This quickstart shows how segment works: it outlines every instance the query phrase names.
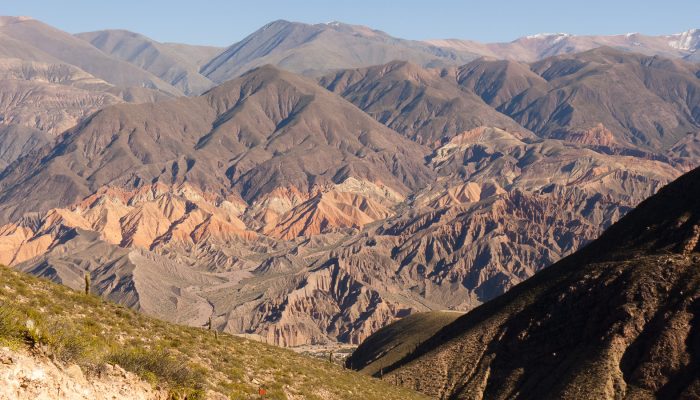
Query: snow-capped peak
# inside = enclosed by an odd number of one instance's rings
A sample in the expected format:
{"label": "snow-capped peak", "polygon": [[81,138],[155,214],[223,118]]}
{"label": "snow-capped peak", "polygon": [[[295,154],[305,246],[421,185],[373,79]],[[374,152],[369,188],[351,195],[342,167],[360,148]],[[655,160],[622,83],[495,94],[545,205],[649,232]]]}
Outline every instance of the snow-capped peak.
{"label": "snow-capped peak", "polygon": [[695,51],[700,45],[700,29],[690,29],[690,30],[677,34],[669,36],[674,40],[669,41],[669,46],[679,50],[690,51]]}
{"label": "snow-capped peak", "polygon": [[529,39],[544,39],[549,38],[566,37],[570,37],[573,35],[566,33],[537,33],[539,34],[529,35],[524,38]]}

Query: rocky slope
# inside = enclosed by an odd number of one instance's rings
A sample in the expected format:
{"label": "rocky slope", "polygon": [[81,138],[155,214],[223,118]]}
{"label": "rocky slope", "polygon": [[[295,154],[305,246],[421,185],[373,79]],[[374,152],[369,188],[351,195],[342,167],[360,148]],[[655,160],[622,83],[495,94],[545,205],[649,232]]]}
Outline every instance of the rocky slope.
{"label": "rocky slope", "polygon": [[13,59],[0,59],[0,83],[3,89],[0,99],[0,113],[3,123],[40,130],[54,136],[75,125],[86,117],[106,106],[124,102],[124,98],[115,92],[116,88],[110,84],[69,65],[21,61],[23,60]]}
{"label": "rocky slope", "polygon": [[151,385],[134,374],[126,371],[117,366],[109,365],[101,376],[86,378],[80,367],[74,364],[67,367],[52,361],[47,357],[38,357],[22,352],[12,351],[8,348],[0,348],[0,379],[4,383],[0,389],[0,400],[27,400],[40,398],[47,399],[105,400],[118,398],[133,400],[168,399],[168,394],[164,391],[154,390]]}
{"label": "rocky slope", "polygon": [[444,328],[406,357],[385,370],[385,379],[423,392],[438,398],[695,398],[700,390],[697,347],[697,299],[700,294],[698,260],[698,221],[700,214],[696,197],[700,192],[700,170],[695,170],[678,179],[641,204],[590,245],[550,267],[502,296],[472,311]]}
{"label": "rocky slope", "polygon": [[561,139],[595,147],[608,153],[633,154],[650,158],[667,150],[685,137],[699,130],[698,109],[700,100],[697,95],[700,84],[697,65],[677,60],[625,52],[609,48],[599,48],[588,52],[552,57],[530,64],[513,61],[480,58],[457,68],[427,69],[404,62],[396,62],[369,68],[342,71],[320,78],[321,85],[339,94],[384,124],[414,140],[433,147],[462,132],[481,126],[493,126],[524,133],[530,131],[541,137]]}
{"label": "rocky slope", "polygon": [[44,132],[31,128],[15,124],[0,124],[0,168],[1,170],[21,156],[39,148],[50,142],[50,137]]}
{"label": "rocky slope", "polygon": [[[95,112],[107,106],[125,102],[136,103],[159,101],[183,93],[181,89],[173,86],[146,70],[146,65],[132,65],[97,49],[88,43],[69,34],[27,17],[0,17],[0,85],[3,89],[0,98],[0,122],[4,125],[17,125],[13,130],[31,128],[47,133],[53,137],[76,125]],[[203,57],[198,49],[191,49],[186,46],[171,46],[158,44],[166,54],[183,54],[177,61],[184,57]],[[12,146],[14,157],[3,158],[5,165],[24,153],[17,153],[18,147]],[[154,70],[166,76],[166,72],[154,65]],[[208,83],[197,88],[201,90],[212,86]]]}
{"label": "rocky slope", "polygon": [[[460,67],[423,68],[425,59],[333,72],[317,81],[263,65],[199,96],[146,104],[109,106],[84,118],[98,103],[93,96],[107,93],[119,103],[135,93],[54,58],[8,65],[6,76],[15,81],[85,94],[77,103],[58,95],[40,97],[46,101],[6,101],[17,117],[42,129],[80,121],[76,126],[52,139],[31,128],[15,124],[0,129],[5,169],[0,175],[0,260],[22,270],[80,289],[87,272],[103,297],[170,321],[201,327],[211,317],[216,330],[245,334],[285,346],[342,342],[358,343],[394,319],[419,311],[443,309],[469,310],[500,294],[589,242],[643,199],[697,163],[697,148],[695,119],[697,77],[691,64],[603,49],[573,56],[561,56],[531,64],[481,59]],[[317,31],[318,45],[339,35],[360,45],[408,47],[424,55],[435,51],[412,42],[396,42],[382,33],[341,24],[316,26],[280,22],[244,41],[223,70],[236,74],[237,62],[258,62],[268,45],[276,55],[284,48],[296,54],[300,40]],[[119,57],[174,84],[178,71],[192,71],[206,64],[206,49],[164,44],[125,32],[105,32],[86,35],[105,58]],[[41,56],[37,49],[23,45],[22,49]]]}
{"label": "rocky slope", "polygon": [[72,65],[96,77],[119,87],[144,87],[161,91],[174,95],[181,94],[181,92],[149,72],[145,71],[126,62],[117,60],[100,51],[88,43],[65,32],[28,17],[0,17],[0,40],[2,47],[0,54],[1,58],[16,58],[26,61],[31,61],[47,63],[58,63]]}
{"label": "rocky slope", "polygon": [[412,314],[388,325],[379,330],[366,339],[357,347],[346,361],[346,366],[370,375],[383,375],[383,369],[390,366],[412,352],[423,342],[428,339],[441,329],[464,314],[460,312],[450,311],[432,311]]}

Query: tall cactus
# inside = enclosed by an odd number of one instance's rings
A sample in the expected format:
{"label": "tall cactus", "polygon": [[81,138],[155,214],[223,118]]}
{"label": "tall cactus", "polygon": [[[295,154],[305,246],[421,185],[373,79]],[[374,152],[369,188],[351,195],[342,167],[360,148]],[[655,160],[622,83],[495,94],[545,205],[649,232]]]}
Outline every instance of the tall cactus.
{"label": "tall cactus", "polygon": [[84,278],[85,284],[85,286],[84,290],[86,295],[89,295],[91,282],[89,273],[85,273]]}

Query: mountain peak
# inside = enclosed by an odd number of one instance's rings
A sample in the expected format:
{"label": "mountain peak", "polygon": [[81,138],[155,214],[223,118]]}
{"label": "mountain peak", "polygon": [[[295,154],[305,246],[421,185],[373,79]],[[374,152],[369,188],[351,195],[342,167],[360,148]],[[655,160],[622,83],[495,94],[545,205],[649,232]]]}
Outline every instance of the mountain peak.
{"label": "mountain peak", "polygon": [[29,16],[0,16],[0,26],[4,26],[16,23],[24,22],[29,21],[35,21],[35,19]]}
{"label": "mountain peak", "polygon": [[539,39],[555,37],[569,37],[574,36],[568,33],[540,33],[536,34],[525,36],[525,39]]}
{"label": "mountain peak", "polygon": [[669,46],[676,49],[685,51],[689,51],[693,52],[697,50],[698,47],[700,47],[700,29],[690,29],[686,31],[678,34],[670,35],[673,40],[669,41]]}

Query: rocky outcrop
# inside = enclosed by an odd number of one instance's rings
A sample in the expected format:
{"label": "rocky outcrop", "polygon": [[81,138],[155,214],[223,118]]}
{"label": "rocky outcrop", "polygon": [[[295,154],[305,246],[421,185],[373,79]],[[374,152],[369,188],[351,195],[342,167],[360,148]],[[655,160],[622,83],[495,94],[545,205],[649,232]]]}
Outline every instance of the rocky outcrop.
{"label": "rocky outcrop", "polygon": [[257,235],[248,230],[243,222],[229,212],[235,208],[227,199],[209,202],[197,191],[186,185],[170,188],[160,184],[133,191],[105,188],[68,209],[54,209],[42,215],[5,225],[0,230],[0,245],[5,251],[0,261],[6,265],[14,265],[43,254],[61,244],[67,231],[78,229],[96,232],[101,240],[114,245],[147,249],[153,249],[167,245],[195,245],[210,240],[231,241],[238,237],[252,239]]}
{"label": "rocky outcrop", "polygon": [[356,193],[346,192],[328,191],[330,192],[320,192],[307,201],[293,208],[279,217],[278,221],[265,230],[266,235],[283,239],[292,239],[298,236],[307,236],[330,232],[345,228],[357,230],[373,222],[385,219],[394,213],[384,205],[369,198]]}
{"label": "rocky outcrop", "polygon": [[99,374],[85,374],[78,365],[63,365],[43,356],[33,356],[20,351],[13,351],[8,348],[0,348],[0,379],[3,383],[0,387],[0,400],[64,399],[87,400],[105,400],[116,399],[143,400],[168,399],[167,391],[154,389],[150,384],[144,381],[134,374],[123,370],[120,366],[106,364]]}
{"label": "rocky outcrop", "polygon": [[20,125],[56,135],[75,125],[80,121],[96,111],[109,105],[120,103],[125,100],[109,92],[114,86],[70,65],[32,62],[15,59],[0,59],[0,84],[4,88],[0,97],[0,115],[3,123]]}

